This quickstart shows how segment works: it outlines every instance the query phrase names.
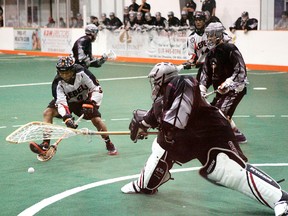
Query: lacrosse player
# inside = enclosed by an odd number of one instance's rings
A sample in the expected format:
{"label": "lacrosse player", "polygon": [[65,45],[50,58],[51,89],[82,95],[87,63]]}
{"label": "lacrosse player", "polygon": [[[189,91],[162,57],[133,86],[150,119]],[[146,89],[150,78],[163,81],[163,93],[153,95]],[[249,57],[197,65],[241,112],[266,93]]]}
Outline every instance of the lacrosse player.
{"label": "lacrosse player", "polygon": [[211,182],[240,192],[275,210],[275,215],[285,215],[288,211],[288,194],[280,188],[279,184],[264,172],[248,163],[246,158],[237,142],[229,122],[223,113],[216,107],[209,104],[201,95],[198,83],[192,76],[187,75],[179,76],[177,67],[170,63],[163,62],[156,64],[149,74],[150,82],[152,86],[152,97],[154,101],[152,107],[149,111],[139,110],[134,110],[132,120],[129,126],[131,132],[130,139],[135,142],[146,137],[148,128],[156,128],[159,130],[158,135],[152,145],[152,152],[140,174],[138,179],[127,184],[120,189],[124,193],[139,193],[152,194],[156,193],[160,185],[171,179],[171,175],[169,171],[172,167],[174,163],[185,163],[194,159],[198,159],[203,166],[200,170],[200,175]]}
{"label": "lacrosse player", "polygon": [[[185,69],[189,69],[189,67],[194,66],[198,68],[198,72],[196,76],[196,78],[199,82],[202,69],[202,67],[206,56],[209,51],[209,48],[207,42],[207,37],[205,33],[204,33],[206,25],[207,16],[205,12],[200,11],[196,11],[194,17],[194,23],[195,29],[189,36],[187,42],[187,46],[189,58],[188,62],[184,65],[186,65]],[[224,42],[230,42],[232,38],[225,33],[223,38]]]}
{"label": "lacrosse player", "polygon": [[101,65],[105,63],[105,62],[108,58],[106,54],[103,54],[102,57],[94,59],[92,55],[92,42],[94,42],[95,41],[98,34],[98,27],[93,24],[88,24],[85,28],[85,35],[79,38],[74,44],[72,50],[72,54],[75,59],[75,63],[87,68],[92,67],[101,67]]}
{"label": "lacrosse player", "polygon": [[233,44],[223,42],[223,36],[224,28],[222,24],[218,22],[214,23],[210,23],[205,29],[205,34],[207,35],[208,45],[210,51],[207,55],[201,71],[200,82],[200,89],[204,98],[207,93],[207,89],[212,85],[217,92],[211,104],[219,108],[231,122],[231,126],[239,143],[246,143],[247,141],[245,135],[238,130],[232,118],[233,115],[236,108],[246,93],[246,86],[248,82],[245,62],[238,48]]}
{"label": "lacrosse player", "polygon": [[194,23],[195,29],[189,36],[187,42],[187,46],[189,58],[188,62],[192,65],[195,65],[197,69],[198,67],[198,72],[196,78],[198,81],[200,78],[200,74],[203,63],[205,59],[205,57],[209,50],[207,44],[207,38],[205,34],[204,35],[205,23],[206,17],[204,12],[200,11],[196,11],[194,17]]}
{"label": "lacrosse player", "polygon": [[[45,110],[43,114],[43,121],[47,123],[53,123],[53,117],[62,118],[67,127],[76,129],[77,127],[72,116],[73,113],[78,116],[84,113],[84,119],[91,121],[98,131],[107,131],[107,128],[101,118],[101,114],[99,111],[103,95],[101,87],[95,76],[87,69],[75,63],[74,57],[68,56],[66,57],[60,57],[56,65],[57,70],[57,74],[52,83],[52,94],[54,98]],[[33,142],[30,143],[30,149],[37,154],[44,154],[49,148],[51,140],[47,139],[40,144]],[[107,135],[101,135],[105,142],[109,155],[117,155],[117,150]],[[49,130],[48,132],[47,131],[49,137]]]}

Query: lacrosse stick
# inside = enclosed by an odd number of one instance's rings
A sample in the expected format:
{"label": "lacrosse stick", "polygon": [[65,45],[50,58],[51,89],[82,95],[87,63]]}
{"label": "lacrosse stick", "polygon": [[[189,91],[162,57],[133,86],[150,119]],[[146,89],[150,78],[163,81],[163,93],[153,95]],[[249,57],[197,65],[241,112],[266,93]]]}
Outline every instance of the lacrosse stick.
{"label": "lacrosse stick", "polygon": [[[24,125],[16,130],[6,137],[6,141],[13,144],[17,144],[22,143],[46,139],[58,139],[54,144],[50,146],[49,150],[45,153],[45,157],[37,156],[38,160],[43,161],[47,161],[51,159],[55,155],[56,151],[55,144],[57,148],[57,146],[61,140],[74,136],[79,135],[130,135],[130,131],[94,131],[86,129],[75,129],[69,128],[64,126],[41,122],[31,122]],[[158,132],[148,132],[148,134],[158,134]],[[49,131],[49,134],[46,133]]]}
{"label": "lacrosse stick", "polygon": [[100,65],[104,64],[107,59],[111,60],[115,60],[117,57],[116,53],[112,50],[109,50],[108,53],[103,53],[102,57],[93,59],[94,60],[91,60],[89,65],[91,66],[89,67],[97,67],[95,68],[102,66]]}
{"label": "lacrosse stick", "polygon": [[[58,145],[62,140],[64,138],[65,134],[63,134],[63,136],[59,138],[56,142],[51,145],[50,146],[48,150],[43,154],[39,154],[37,155],[37,159],[40,161],[45,162],[53,158],[56,153]],[[84,114],[83,114],[75,121],[75,125],[79,125],[78,124],[80,121],[84,116]]]}
{"label": "lacrosse stick", "polygon": [[112,50],[109,50],[107,54],[106,52],[106,57],[107,55],[108,59],[115,60],[117,57],[116,53]]}
{"label": "lacrosse stick", "polygon": [[205,95],[204,97],[207,98],[213,94],[218,92],[218,90],[214,90],[206,94]]}

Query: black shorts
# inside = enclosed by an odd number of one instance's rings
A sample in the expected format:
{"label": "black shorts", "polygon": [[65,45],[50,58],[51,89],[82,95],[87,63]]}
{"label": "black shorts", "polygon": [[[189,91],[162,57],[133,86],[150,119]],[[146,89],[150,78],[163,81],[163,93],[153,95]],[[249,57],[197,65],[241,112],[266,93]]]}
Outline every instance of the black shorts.
{"label": "black shorts", "polygon": [[211,105],[215,106],[221,110],[226,116],[232,117],[236,109],[236,108],[246,93],[247,90],[246,87],[241,92],[237,93],[232,92],[232,91],[224,95],[217,93],[215,97],[211,103]]}
{"label": "black shorts", "polygon": [[[78,116],[78,117],[82,115],[82,105],[86,102],[84,101],[80,102],[77,103],[75,102],[72,103],[68,103],[68,106],[71,113],[73,113]],[[94,111],[92,115],[92,119],[94,117],[100,117],[101,119],[101,114],[98,109],[100,108],[98,106],[96,110],[95,108]],[[53,108],[57,109],[56,104],[56,100],[54,99],[51,101],[50,102],[47,107],[49,108]],[[59,115],[55,117],[60,118],[62,117]],[[92,120],[91,119],[85,118],[84,116],[84,119],[88,120]]]}

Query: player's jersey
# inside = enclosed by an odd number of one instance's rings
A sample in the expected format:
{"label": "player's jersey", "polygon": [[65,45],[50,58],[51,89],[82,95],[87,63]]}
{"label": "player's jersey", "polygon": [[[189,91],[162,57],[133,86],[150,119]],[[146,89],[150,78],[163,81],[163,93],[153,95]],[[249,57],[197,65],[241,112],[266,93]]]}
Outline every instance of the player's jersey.
{"label": "player's jersey", "polygon": [[82,102],[86,100],[90,100],[95,101],[97,106],[101,105],[103,95],[101,87],[98,81],[94,75],[88,70],[79,65],[75,65],[75,69],[76,71],[74,79],[69,83],[65,82],[61,77],[57,76],[55,78],[52,85],[52,92],[53,96],[56,100],[56,106],[58,107],[58,111],[61,116],[63,116],[69,112],[68,103],[73,103]]}
{"label": "player's jersey", "polygon": [[[73,54],[74,59],[75,57],[75,62],[78,64],[82,64],[84,59],[88,57],[91,61],[93,59],[92,52],[92,42],[90,38],[86,35],[81,37],[74,43],[72,50]],[[84,64],[85,66],[85,63]]]}
{"label": "player's jersey", "polygon": [[205,58],[205,57],[209,51],[207,41],[207,37],[204,31],[199,30],[194,30],[189,36],[187,42],[187,46],[189,58],[193,63],[201,64],[204,62]]}
{"label": "player's jersey", "polygon": [[243,90],[247,83],[247,75],[246,66],[243,58],[240,52],[237,47],[233,44],[229,43],[221,43],[218,45],[207,54],[201,73],[200,84],[205,86],[208,89],[212,84],[215,90],[229,77],[233,81],[232,90]]}
{"label": "player's jersey", "polygon": [[[191,76],[177,76],[170,81],[163,96],[157,99],[144,118],[145,122],[151,125],[155,126],[155,122],[158,122],[160,130],[158,137],[158,141],[161,147],[167,151],[168,151],[172,158],[180,162],[184,163],[195,158],[206,158],[208,150],[214,147],[230,148],[227,145],[228,142],[235,142],[235,137],[229,122],[219,110],[219,109],[209,104],[202,98],[198,84],[198,82]],[[174,141],[172,145],[168,142],[162,142],[160,137],[164,134]]]}

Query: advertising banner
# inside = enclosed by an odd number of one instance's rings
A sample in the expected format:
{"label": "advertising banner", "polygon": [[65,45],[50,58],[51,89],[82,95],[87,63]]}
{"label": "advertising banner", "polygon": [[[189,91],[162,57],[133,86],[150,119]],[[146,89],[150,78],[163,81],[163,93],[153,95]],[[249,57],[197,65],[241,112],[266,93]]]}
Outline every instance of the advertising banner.
{"label": "advertising banner", "polygon": [[41,50],[44,52],[66,53],[70,53],[73,45],[71,34],[71,30],[69,29],[44,28],[42,28],[41,31]]}
{"label": "advertising banner", "polygon": [[181,59],[187,59],[187,48],[186,42],[190,31],[167,31],[163,30],[139,31],[131,31],[121,30],[119,31],[106,31],[107,43],[108,41],[107,47],[114,50],[119,56],[137,57],[152,58],[158,58]]}
{"label": "advertising banner", "polygon": [[14,31],[14,44],[15,50],[41,50],[40,34],[40,30],[36,29],[23,29],[15,28]]}

